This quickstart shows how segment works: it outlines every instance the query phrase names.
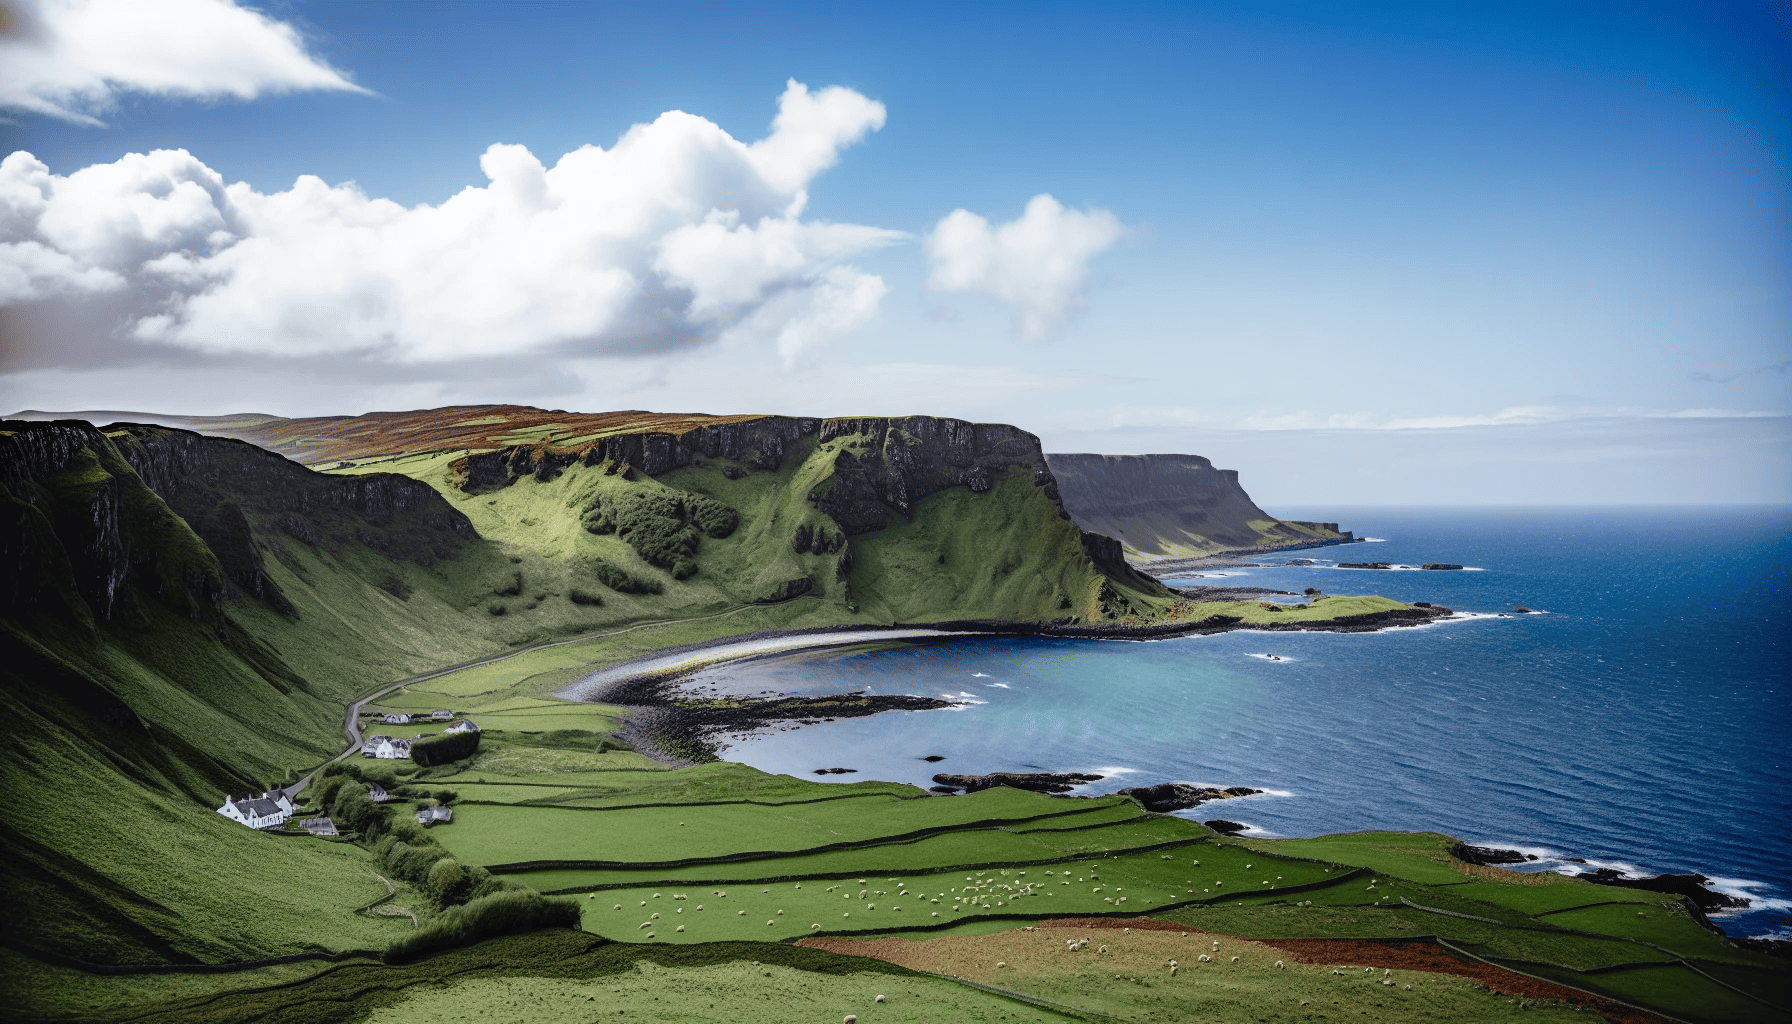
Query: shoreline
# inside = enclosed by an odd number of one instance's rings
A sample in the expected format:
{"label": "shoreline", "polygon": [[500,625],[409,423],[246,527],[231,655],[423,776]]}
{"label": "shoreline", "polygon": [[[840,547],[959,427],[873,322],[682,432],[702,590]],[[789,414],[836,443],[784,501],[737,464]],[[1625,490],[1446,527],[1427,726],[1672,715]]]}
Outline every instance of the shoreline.
{"label": "shoreline", "polygon": [[1330,539],[1279,546],[1228,549],[1196,557],[1155,559],[1144,561],[1128,561],[1133,568],[1155,578],[1178,575],[1198,569],[1257,564],[1246,560],[1256,556],[1301,550],[1366,543],[1367,538],[1348,538]]}
{"label": "shoreline", "polygon": [[648,757],[677,769],[719,757],[711,735],[785,721],[811,721],[826,717],[861,717],[886,711],[936,709],[903,703],[921,698],[870,697],[849,710],[840,701],[853,693],[824,698],[798,698],[780,694],[770,700],[749,700],[727,709],[677,697],[675,682],[701,669],[736,661],[879,642],[938,640],[974,636],[1136,641],[1140,642],[1239,631],[1360,633],[1426,626],[1473,616],[1459,616],[1447,608],[1434,606],[1396,609],[1308,622],[1246,624],[1237,616],[1215,616],[1190,622],[1138,627],[1016,622],[1003,620],[958,620],[926,624],[869,625],[847,628],[829,626],[759,631],[669,648],[589,673],[553,692],[556,699],[613,705],[625,709],[622,726],[614,734]]}

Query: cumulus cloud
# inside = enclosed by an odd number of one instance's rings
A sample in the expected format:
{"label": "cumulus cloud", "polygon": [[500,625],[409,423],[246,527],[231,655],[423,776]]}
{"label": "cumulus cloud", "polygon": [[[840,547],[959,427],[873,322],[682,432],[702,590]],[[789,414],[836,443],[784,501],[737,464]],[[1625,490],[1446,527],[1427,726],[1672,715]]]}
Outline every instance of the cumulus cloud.
{"label": "cumulus cloud", "polygon": [[30,153],[15,152],[0,163],[0,303],[103,301],[119,304],[126,337],[207,353],[313,357],[354,354],[396,363],[452,362],[557,348],[590,353],[652,352],[738,337],[772,342],[787,360],[875,317],[885,282],[846,263],[852,255],[908,237],[896,231],[802,219],[806,187],[838,154],[884,123],[884,106],[842,87],[814,92],[792,81],[768,137],[747,145],[701,117],[675,111],[631,128],[609,149],[587,145],[546,166],[524,146],[493,144],[480,159],[488,183],[467,188],[439,205],[408,207],[308,175],[274,194],[231,183],[186,150],[158,150],[56,176]]}
{"label": "cumulus cloud", "polygon": [[121,93],[136,92],[175,97],[252,99],[262,94],[312,90],[363,91],[338,71],[309,54],[299,33],[290,25],[222,0],[0,0],[0,105],[94,125],[101,124],[94,115],[111,107]]}
{"label": "cumulus cloud", "polygon": [[929,287],[941,292],[983,295],[1003,301],[1015,307],[1017,331],[1025,338],[1040,339],[1055,330],[1086,303],[1089,259],[1112,246],[1125,231],[1120,222],[1107,210],[1068,210],[1047,193],[1032,198],[1020,218],[993,228],[987,219],[960,208],[940,220],[926,242],[931,265]]}

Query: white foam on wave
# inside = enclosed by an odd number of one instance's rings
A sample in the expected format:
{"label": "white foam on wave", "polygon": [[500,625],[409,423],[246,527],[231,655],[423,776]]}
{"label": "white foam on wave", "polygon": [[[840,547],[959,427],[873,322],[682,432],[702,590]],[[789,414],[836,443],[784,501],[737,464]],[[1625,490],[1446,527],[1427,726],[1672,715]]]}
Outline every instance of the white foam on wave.
{"label": "white foam on wave", "polygon": [[988,704],[987,701],[979,699],[974,695],[962,692],[957,694],[945,693],[940,694],[941,699],[954,702],[953,707],[939,710],[964,710],[971,706]]}
{"label": "white foam on wave", "polygon": [[[1756,880],[1710,877],[1707,884],[1709,888],[1729,896],[1748,899],[1752,904],[1745,910],[1752,912],[1767,910],[1785,911],[1792,908],[1792,899],[1787,899],[1763,895],[1755,890],[1769,886],[1771,883]],[[1744,908],[1733,908],[1732,913]]]}
{"label": "white foam on wave", "polygon": [[1091,774],[1098,774],[1106,776],[1134,774],[1140,770],[1122,766],[1104,766],[1087,770]]}
{"label": "white foam on wave", "polygon": [[993,678],[991,675],[980,672],[974,672],[971,678]]}
{"label": "white foam on wave", "polygon": [[1292,662],[1300,660],[1289,656],[1279,655],[1274,655],[1266,653],[1247,653],[1246,656],[1249,657],[1272,662]]}
{"label": "white foam on wave", "polygon": [[1011,689],[1010,684],[999,682],[996,683],[982,684],[989,687]]}
{"label": "white foam on wave", "polygon": [[1280,797],[1293,797],[1293,791],[1269,789],[1265,789],[1260,792],[1262,793],[1254,795],[1260,795]]}
{"label": "white foam on wave", "polygon": [[1384,538],[1364,537],[1359,539],[1359,542],[1366,543],[1384,543],[1388,541]]}

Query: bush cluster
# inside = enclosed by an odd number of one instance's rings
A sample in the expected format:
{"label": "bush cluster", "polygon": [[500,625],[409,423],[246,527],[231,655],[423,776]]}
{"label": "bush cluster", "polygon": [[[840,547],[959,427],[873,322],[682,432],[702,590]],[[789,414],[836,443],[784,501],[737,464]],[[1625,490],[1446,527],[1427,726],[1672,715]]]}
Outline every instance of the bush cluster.
{"label": "bush cluster", "polygon": [[707,497],[667,489],[657,490],[631,490],[607,496],[594,494],[583,511],[581,520],[586,530],[595,534],[615,533],[637,550],[649,563],[669,570],[676,579],[686,579],[697,571],[696,555],[702,534],[717,538],[729,536],[739,524],[736,510]]}
{"label": "bush cluster", "polygon": [[491,894],[448,909],[428,926],[401,938],[388,947],[384,959],[391,964],[404,963],[436,951],[470,945],[487,938],[550,927],[577,928],[580,920],[580,908],[572,901],[546,898],[530,890],[514,890]]}
{"label": "bush cluster", "polygon": [[467,732],[440,734],[413,741],[411,745],[411,759],[419,765],[426,766],[440,765],[470,757],[478,750],[481,733],[475,730]]}
{"label": "bush cluster", "polygon": [[592,559],[590,563],[590,571],[595,578],[609,588],[620,593],[651,594],[659,594],[662,589],[658,582],[653,580],[635,578],[624,570],[607,561],[600,559]]}

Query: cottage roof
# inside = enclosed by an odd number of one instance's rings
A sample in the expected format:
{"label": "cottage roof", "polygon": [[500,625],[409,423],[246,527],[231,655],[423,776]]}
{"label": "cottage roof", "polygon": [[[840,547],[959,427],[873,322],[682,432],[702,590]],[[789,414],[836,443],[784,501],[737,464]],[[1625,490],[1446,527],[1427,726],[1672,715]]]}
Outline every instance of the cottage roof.
{"label": "cottage roof", "polygon": [[239,812],[246,816],[259,817],[269,817],[283,814],[283,810],[274,800],[264,797],[244,797],[233,802]]}

